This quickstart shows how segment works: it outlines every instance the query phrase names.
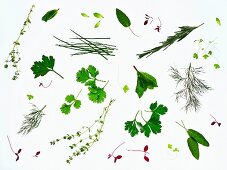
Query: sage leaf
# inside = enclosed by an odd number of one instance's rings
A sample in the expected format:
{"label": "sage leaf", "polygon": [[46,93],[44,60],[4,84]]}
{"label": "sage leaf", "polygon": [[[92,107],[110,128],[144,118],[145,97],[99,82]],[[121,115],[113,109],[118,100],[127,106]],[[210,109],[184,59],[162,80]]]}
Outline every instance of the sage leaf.
{"label": "sage leaf", "polygon": [[56,16],[59,10],[60,9],[55,9],[48,11],[42,18],[42,20],[46,22]]}
{"label": "sage leaf", "polygon": [[208,147],[209,145],[209,143],[202,134],[192,129],[188,129],[187,133],[189,133],[187,134],[197,142],[200,144]]}
{"label": "sage leaf", "polygon": [[98,28],[100,26],[100,22],[102,21],[98,21],[95,25],[94,28]]}
{"label": "sage leaf", "polygon": [[81,16],[88,18],[90,17],[85,13],[81,13]]}
{"label": "sage leaf", "polygon": [[93,15],[97,18],[101,19],[104,18],[102,14],[98,13],[93,13]]}
{"label": "sage leaf", "polygon": [[120,9],[116,8],[116,14],[119,21],[124,27],[130,27],[131,23],[129,19],[126,14],[121,11]]}
{"label": "sage leaf", "polygon": [[188,145],[189,149],[194,157],[198,160],[199,158],[199,148],[198,144],[193,138],[189,137],[187,140]]}
{"label": "sage leaf", "polygon": [[221,26],[221,22],[219,18],[216,18],[216,23],[220,26]]}

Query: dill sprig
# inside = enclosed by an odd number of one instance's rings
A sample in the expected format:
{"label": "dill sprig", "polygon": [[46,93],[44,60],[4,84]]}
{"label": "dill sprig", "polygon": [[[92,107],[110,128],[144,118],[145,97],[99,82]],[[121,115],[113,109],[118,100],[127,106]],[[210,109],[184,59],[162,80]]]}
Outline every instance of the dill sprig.
{"label": "dill sprig", "polygon": [[160,41],[161,45],[152,49],[144,51],[143,53],[139,54],[136,55],[139,56],[139,59],[144,57],[144,56],[148,57],[154,53],[162,49],[163,49],[163,51],[165,50],[171,45],[177,41],[178,42],[182,40],[183,39],[194,30],[199,27],[203,25],[205,23],[203,23],[198,26],[192,26],[194,27],[188,26],[183,26],[179,27],[180,29],[180,31],[173,32],[176,34],[172,36],[168,36],[166,41],[161,42]]}
{"label": "dill sprig", "polygon": [[82,41],[80,43],[70,42],[64,41],[54,36],[56,39],[63,43],[64,44],[56,44],[57,46],[66,48],[71,49],[77,51],[76,53],[71,54],[72,56],[76,55],[91,54],[97,54],[101,55],[104,59],[108,60],[106,56],[114,56],[113,51],[116,50],[117,50],[115,45],[104,44],[96,41],[90,41],[92,40],[96,40],[103,39],[101,40],[111,39],[109,38],[85,38],[80,35],[74,31],[72,29],[71,31],[78,37],[74,38],[69,38],[71,39],[78,40]]}
{"label": "dill sprig", "polygon": [[195,68],[191,66],[191,62],[189,66],[189,67],[185,69],[185,77],[182,77],[179,71],[175,68],[171,67],[170,69],[171,73],[170,76],[176,81],[177,85],[182,84],[183,88],[177,92],[175,93],[177,103],[179,100],[179,98],[182,98],[186,100],[186,103],[184,107],[183,107],[186,111],[194,109],[196,111],[200,109],[201,104],[198,98],[198,96],[200,96],[209,90],[213,89],[212,88],[208,86],[204,80],[198,78],[197,75],[199,75],[204,72],[202,67]]}
{"label": "dill sprig", "polygon": [[101,133],[103,132],[103,128],[107,114],[108,114],[109,110],[110,107],[115,100],[116,99],[111,99],[108,105],[109,106],[104,107],[103,112],[99,118],[99,119],[94,121],[94,123],[90,126],[89,127],[85,126],[83,127],[78,131],[74,134],[69,135],[69,134],[66,135],[59,139],[56,139],[50,142],[51,145],[55,145],[58,142],[62,140],[71,140],[73,139],[77,141],[68,147],[71,149],[75,149],[71,157],[70,155],[66,161],[66,162],[70,164],[73,159],[73,157],[76,157],[82,154],[83,153],[84,154],[92,147],[95,142],[99,141]]}
{"label": "dill sprig", "polygon": [[33,6],[31,7],[27,17],[25,21],[24,22],[23,26],[17,39],[13,43],[13,47],[8,56],[5,62],[4,68],[8,68],[10,62],[11,64],[12,62],[12,68],[13,66],[16,70],[12,79],[15,80],[18,78],[20,70],[18,69],[18,65],[17,65],[21,59],[19,55],[20,54],[18,48],[18,47],[20,44],[19,39],[20,41],[21,36],[24,35],[26,29],[29,25],[30,23],[31,25],[31,14],[33,11],[33,7],[34,9],[35,5],[31,5]]}
{"label": "dill sprig", "polygon": [[41,121],[43,115],[46,115],[43,112],[44,108],[45,110],[46,105],[41,109],[40,109],[35,105],[31,103],[31,104],[33,108],[31,109],[31,113],[30,113],[27,115],[25,115],[24,120],[22,123],[22,125],[19,131],[18,130],[18,134],[21,134],[26,135],[32,131],[34,129],[38,127]]}

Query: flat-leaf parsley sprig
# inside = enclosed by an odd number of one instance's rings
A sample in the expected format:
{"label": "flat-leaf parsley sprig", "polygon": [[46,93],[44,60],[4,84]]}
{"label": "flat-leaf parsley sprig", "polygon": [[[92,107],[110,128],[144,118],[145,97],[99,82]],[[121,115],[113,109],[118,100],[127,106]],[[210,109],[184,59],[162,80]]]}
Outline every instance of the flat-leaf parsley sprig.
{"label": "flat-leaf parsley sprig", "polygon": [[20,73],[19,74],[20,70],[18,68],[18,64],[21,59],[19,55],[21,53],[18,50],[18,45],[19,47],[20,43],[19,41],[22,35],[24,35],[26,29],[29,25],[30,23],[31,25],[31,15],[33,11],[33,9],[35,6],[36,5],[32,5],[32,7],[31,7],[27,17],[25,21],[24,22],[23,26],[18,37],[13,43],[13,47],[7,58],[5,62],[4,68],[8,68],[9,64],[9,62],[12,63],[12,68],[13,66],[16,70],[12,79],[12,80],[16,80],[18,77]]}
{"label": "flat-leaf parsley sprig", "polygon": [[[98,79],[97,76],[99,75],[99,71],[94,67],[95,66],[89,65],[87,69],[83,68],[76,73],[76,78],[77,82],[79,82],[83,84],[85,84],[85,86],[88,86],[88,90],[89,90],[88,96],[91,101],[95,103],[101,103],[105,100],[106,96],[106,92],[104,90],[109,81],[106,81]],[[97,86],[97,82],[105,83],[106,84],[102,87]]]}
{"label": "flat-leaf parsley sprig", "polygon": [[66,161],[68,164],[69,162],[70,164],[73,159],[73,157],[76,157],[82,154],[84,154],[92,147],[95,142],[99,141],[101,133],[103,132],[103,127],[108,113],[111,105],[112,105],[115,100],[116,99],[111,99],[107,107],[104,107],[103,112],[99,117],[98,119],[94,121],[94,123],[90,126],[89,127],[85,126],[83,127],[78,131],[74,134],[68,134],[59,139],[56,139],[50,142],[51,145],[55,145],[58,142],[64,140],[75,140],[75,143],[71,144],[69,147],[74,150],[74,151],[71,157],[70,155]]}

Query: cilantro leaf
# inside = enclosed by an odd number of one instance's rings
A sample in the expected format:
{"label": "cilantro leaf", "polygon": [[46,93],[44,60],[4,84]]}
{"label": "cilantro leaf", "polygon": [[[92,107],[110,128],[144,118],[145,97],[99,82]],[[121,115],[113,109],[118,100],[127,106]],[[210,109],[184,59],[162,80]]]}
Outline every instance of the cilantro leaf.
{"label": "cilantro leaf", "polygon": [[86,81],[90,79],[88,70],[87,70],[84,68],[83,68],[76,73],[77,82],[85,83]]}
{"label": "cilantro leaf", "polygon": [[68,115],[70,113],[71,109],[71,105],[66,104],[65,102],[63,105],[62,103],[61,109],[60,107],[61,112],[65,114],[66,115]]}
{"label": "cilantro leaf", "polygon": [[96,103],[100,103],[104,101],[106,97],[106,93],[103,88],[97,87],[93,88],[95,87],[89,87],[88,90],[89,88],[90,93],[88,93],[89,98],[92,102]]}
{"label": "cilantro leaf", "polygon": [[67,95],[65,99],[66,102],[70,103],[74,101],[75,99],[74,95],[70,94],[72,95]]}
{"label": "cilantro leaf", "polygon": [[29,94],[27,96],[28,100],[31,100],[35,97],[33,95]]}
{"label": "cilantro leaf", "polygon": [[75,100],[74,106],[77,110],[78,109],[81,107],[81,101],[79,100]]}
{"label": "cilantro leaf", "polygon": [[199,54],[195,53],[193,54],[193,58],[198,59],[198,55]]}
{"label": "cilantro leaf", "polygon": [[88,71],[93,78],[97,78],[96,77],[99,73],[99,72],[94,66],[90,65],[88,67]]}
{"label": "cilantro leaf", "polygon": [[126,94],[129,89],[128,85],[126,85],[123,87],[123,90]]}
{"label": "cilantro leaf", "polygon": [[219,69],[220,67],[220,65],[218,64],[214,64],[214,68],[216,69]]}
{"label": "cilantro leaf", "polygon": [[48,57],[44,55],[42,57],[42,61],[35,61],[32,67],[31,66],[31,70],[34,72],[32,73],[36,76],[33,78],[37,78],[37,77],[46,75],[49,71],[52,71],[58,75],[62,78],[63,78],[62,76],[53,69],[55,64],[55,59],[51,56]]}
{"label": "cilantro leaf", "polygon": [[129,132],[132,137],[136,136],[139,132],[138,128],[137,127],[141,128],[142,126],[142,124],[134,119],[133,121],[129,121],[125,122],[125,130]]}
{"label": "cilantro leaf", "polygon": [[149,137],[151,132],[154,132],[152,133],[156,134],[161,132],[161,126],[162,128],[161,123],[160,121],[156,119],[150,118],[150,120],[143,126],[144,134],[146,137]]}
{"label": "cilantro leaf", "polygon": [[145,72],[138,71],[136,68],[137,67],[133,67],[136,69],[137,73],[137,81],[136,90],[135,90],[139,97],[140,99],[144,93],[147,89],[155,89],[153,88],[158,87],[157,82],[155,78],[149,74]]}

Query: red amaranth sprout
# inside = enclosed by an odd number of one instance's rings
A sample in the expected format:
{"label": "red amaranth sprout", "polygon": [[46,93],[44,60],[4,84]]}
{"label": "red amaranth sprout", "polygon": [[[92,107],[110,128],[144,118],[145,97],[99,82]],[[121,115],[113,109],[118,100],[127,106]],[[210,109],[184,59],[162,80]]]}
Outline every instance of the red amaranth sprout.
{"label": "red amaranth sprout", "polygon": [[142,152],[144,152],[144,160],[148,162],[149,162],[149,157],[148,159],[147,154],[150,154],[146,151],[148,151],[148,145],[146,145],[143,150],[126,150],[129,151]]}
{"label": "red amaranth sprout", "polygon": [[21,153],[22,149],[18,149],[18,151],[16,152],[13,150],[10,140],[7,134],[7,138],[12,152],[17,156],[16,161],[20,160],[19,159],[19,154]]}
{"label": "red amaranth sprout", "polygon": [[114,152],[122,145],[126,142],[124,142],[122,143],[116,147],[112,153],[110,154],[108,154],[108,158],[106,159],[110,159],[112,156],[114,158],[114,162],[115,164],[117,160],[122,158],[122,155],[120,155],[114,156]]}

